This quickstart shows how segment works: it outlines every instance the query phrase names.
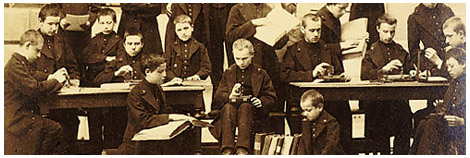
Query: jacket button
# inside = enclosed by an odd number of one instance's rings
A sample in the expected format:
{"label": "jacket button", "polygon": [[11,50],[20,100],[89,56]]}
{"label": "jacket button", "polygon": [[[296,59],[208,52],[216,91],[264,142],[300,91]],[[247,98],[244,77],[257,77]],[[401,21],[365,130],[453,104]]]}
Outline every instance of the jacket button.
{"label": "jacket button", "polygon": [[45,69],[44,72],[47,73],[47,69]]}

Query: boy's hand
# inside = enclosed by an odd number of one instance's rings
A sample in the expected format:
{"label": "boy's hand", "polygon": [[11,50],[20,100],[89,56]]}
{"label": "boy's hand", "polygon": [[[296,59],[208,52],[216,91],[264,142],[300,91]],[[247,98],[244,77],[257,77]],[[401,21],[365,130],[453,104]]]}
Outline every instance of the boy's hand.
{"label": "boy's hand", "polygon": [[331,67],[331,65],[327,63],[320,63],[320,64],[316,66],[312,73],[312,74],[314,78],[325,75],[329,67]]}
{"label": "boy's hand", "polygon": [[403,66],[402,65],[402,64],[400,60],[396,59],[394,59],[382,68],[383,71],[388,72],[398,69]]}
{"label": "boy's hand", "polygon": [[87,30],[90,28],[91,23],[88,21],[87,22],[79,25],[82,29]]}
{"label": "boy's hand", "polygon": [[239,83],[237,83],[233,86],[231,94],[229,95],[229,99],[234,98],[232,97],[240,96],[241,94],[241,93],[240,89],[242,85]]}
{"label": "boy's hand", "polygon": [[257,18],[259,19],[255,19],[251,20],[252,24],[256,26],[254,27],[260,26],[264,26],[268,24],[270,22],[266,19],[268,18]]}
{"label": "boy's hand", "polygon": [[67,21],[64,17],[61,21],[60,19],[60,27],[61,25],[62,29],[66,29],[67,27],[71,25],[71,22]]}
{"label": "boy's hand", "polygon": [[465,124],[465,120],[463,118],[453,115],[445,115],[444,118],[444,120],[445,118],[447,122],[450,127],[461,126]]}
{"label": "boy's hand", "polygon": [[200,75],[192,75],[194,76],[187,77],[186,80],[194,80],[197,81],[202,79],[198,76]]}
{"label": "boy's hand", "polygon": [[116,71],[115,71],[114,75],[117,76],[123,76],[127,74],[132,72],[133,70],[131,66],[130,65],[126,65],[124,66],[123,66],[119,69]]}
{"label": "boy's hand", "polygon": [[255,97],[254,97],[250,99],[251,103],[252,103],[253,107],[257,108],[261,108],[263,106],[261,100]]}
{"label": "boy's hand", "polygon": [[109,62],[116,59],[116,56],[107,56],[105,59],[105,61]]}
{"label": "boy's hand", "polygon": [[438,55],[436,50],[432,48],[428,48],[426,49],[425,50],[425,57],[429,59],[434,65],[438,65],[438,66],[442,64],[442,60],[441,59]]}

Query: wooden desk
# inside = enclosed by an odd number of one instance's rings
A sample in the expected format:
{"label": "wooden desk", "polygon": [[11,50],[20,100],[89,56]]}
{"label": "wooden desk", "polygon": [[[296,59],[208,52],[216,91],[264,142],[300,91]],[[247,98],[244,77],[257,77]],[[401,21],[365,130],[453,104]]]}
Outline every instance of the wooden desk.
{"label": "wooden desk", "polygon": [[[45,99],[39,103],[41,108],[41,114],[48,114],[49,109],[72,108],[86,108],[107,107],[126,106],[126,102],[128,94],[131,90],[106,89],[96,88],[78,88],[60,92],[56,95],[49,98]],[[169,87],[163,87],[168,105],[191,104],[197,107],[204,107],[203,96],[202,91],[203,93],[204,88],[200,86],[171,86]]]}
{"label": "wooden desk", "polygon": [[360,82],[328,83],[299,82],[291,82],[290,85],[299,92],[299,89],[301,93],[293,96],[300,99],[301,94],[305,91],[309,89],[314,89],[320,92],[324,96],[325,100],[330,101],[360,100],[384,100],[417,99],[430,99],[443,98],[444,94],[448,87],[448,83],[434,83],[410,82],[377,83],[365,81]]}

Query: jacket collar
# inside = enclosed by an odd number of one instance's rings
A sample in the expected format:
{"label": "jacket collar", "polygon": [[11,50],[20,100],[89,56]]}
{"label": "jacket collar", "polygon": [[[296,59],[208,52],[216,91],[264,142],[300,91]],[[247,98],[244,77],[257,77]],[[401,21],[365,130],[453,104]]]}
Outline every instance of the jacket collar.
{"label": "jacket collar", "polygon": [[[111,37],[107,40],[109,40],[105,47],[103,51],[105,52],[109,52],[120,40],[121,39],[114,31],[109,34]],[[104,36],[103,37],[104,39],[106,35],[105,35],[101,33],[99,34]],[[120,47],[122,46],[117,46]]]}
{"label": "jacket collar", "polygon": [[[191,57],[199,48],[200,50],[200,46],[197,42],[197,40],[195,40],[192,36],[187,42],[189,45],[189,57]],[[173,47],[173,49],[179,56],[183,56],[183,52],[184,53],[182,48],[178,46],[184,41],[181,41],[178,37],[175,41],[175,47]]]}

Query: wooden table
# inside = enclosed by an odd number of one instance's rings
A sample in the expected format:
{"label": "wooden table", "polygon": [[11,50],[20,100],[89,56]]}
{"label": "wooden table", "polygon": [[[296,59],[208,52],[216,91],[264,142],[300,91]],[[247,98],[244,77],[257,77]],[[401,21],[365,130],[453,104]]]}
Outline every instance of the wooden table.
{"label": "wooden table", "polygon": [[[128,94],[131,91],[128,89],[113,89],[91,88],[77,88],[59,92],[57,95],[45,99],[39,103],[41,108],[41,114],[48,114],[49,109],[72,108],[83,108],[106,107],[126,106],[126,102]],[[194,107],[204,107],[203,96],[202,91],[203,93],[204,88],[200,86],[172,86],[168,87],[163,87],[166,96],[167,104],[171,105],[188,104],[194,105]]]}
{"label": "wooden table", "polygon": [[[448,83],[435,83],[411,82],[376,83],[374,82],[363,81],[359,82],[328,83],[300,82],[291,82],[290,85],[295,89],[301,92],[305,91],[309,89],[314,89],[320,92],[324,96],[325,100],[330,101],[360,100],[389,100],[412,99],[430,99],[443,98],[445,92],[448,86]],[[301,93],[296,96],[300,99]]]}

